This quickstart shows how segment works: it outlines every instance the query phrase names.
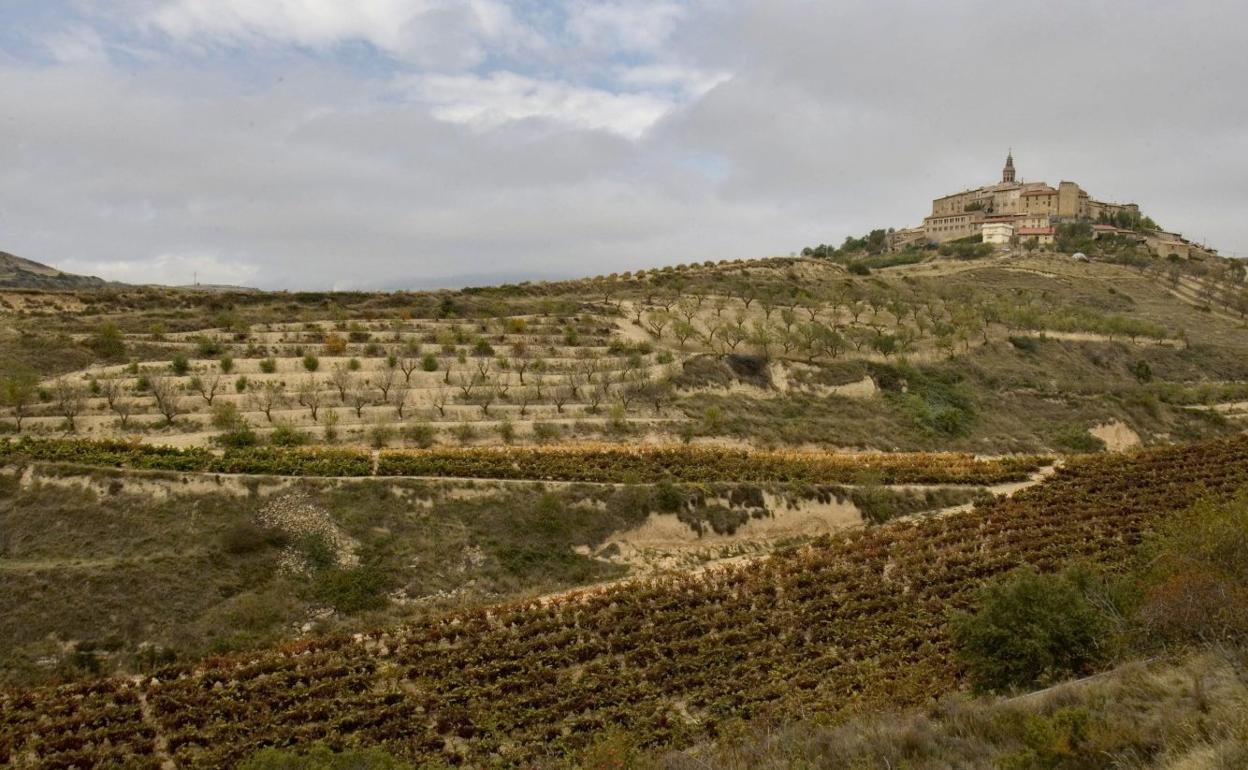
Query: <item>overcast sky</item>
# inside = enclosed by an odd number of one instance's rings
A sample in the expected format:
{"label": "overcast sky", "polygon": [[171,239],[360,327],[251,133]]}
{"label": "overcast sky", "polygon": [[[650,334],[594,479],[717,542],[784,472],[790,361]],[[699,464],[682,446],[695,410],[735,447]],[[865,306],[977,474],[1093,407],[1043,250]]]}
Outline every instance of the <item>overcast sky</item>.
{"label": "overcast sky", "polygon": [[1076,180],[1096,198],[1138,201],[1159,223],[1228,251],[1248,254],[1248,3],[1157,0],[1005,1],[579,0],[0,0],[0,249],[76,272],[133,282],[222,282],[273,288],[413,287],[594,274],[696,260],[778,255],[879,227],[916,225],[936,195],[996,181],[1009,146],[1023,179]]}

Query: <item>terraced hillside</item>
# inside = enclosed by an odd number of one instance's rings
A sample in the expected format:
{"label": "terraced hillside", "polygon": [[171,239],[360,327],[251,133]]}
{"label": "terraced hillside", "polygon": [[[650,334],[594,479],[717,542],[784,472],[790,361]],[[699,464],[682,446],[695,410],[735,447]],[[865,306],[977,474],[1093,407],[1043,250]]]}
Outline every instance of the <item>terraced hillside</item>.
{"label": "terraced hillside", "polygon": [[7,430],[37,435],[133,436],[152,443],[200,446],[227,432],[240,441],[316,442],[379,446],[597,441],[740,441],[752,444],[991,452],[1089,449],[1220,435],[1240,428],[1248,389],[1248,339],[1240,306],[1244,279],[1229,266],[1157,261],[1140,266],[1074,262],[1059,255],[1012,256],[965,262],[931,259],[855,275],[839,264],[813,259],[756,260],[627,273],[587,280],[432,293],[200,295],[135,288],[62,295],[5,295],[0,363],[45,375],[8,409]]}
{"label": "terraced hillside", "polygon": [[1123,563],[1151,523],[1204,497],[1225,498],[1248,486],[1248,438],[1237,438],[1116,455],[1073,459],[1046,482],[969,511],[841,534],[747,565],[682,576],[657,578],[565,596],[490,607],[357,636],[320,639],[245,655],[165,668],[138,680],[114,680],[6,693],[0,700],[0,760],[25,768],[92,766],[113,762],[132,767],[226,767],[260,746],[326,741],[331,745],[385,744],[406,757],[512,767],[552,754],[576,755],[609,725],[622,725],[657,745],[678,745],[717,734],[736,720],[764,715],[843,714],[871,705],[915,703],[958,686],[947,629],[948,611],[967,606],[973,591],[987,578],[1024,563],[1048,570],[1081,558],[1112,566]]}

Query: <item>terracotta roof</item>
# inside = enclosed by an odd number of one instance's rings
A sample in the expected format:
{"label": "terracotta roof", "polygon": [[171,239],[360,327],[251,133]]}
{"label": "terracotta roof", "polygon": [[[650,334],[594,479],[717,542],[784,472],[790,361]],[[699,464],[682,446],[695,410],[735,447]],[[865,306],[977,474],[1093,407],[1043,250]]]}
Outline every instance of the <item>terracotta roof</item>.
{"label": "terracotta roof", "polygon": [[1055,231],[1053,227],[1022,227],[1017,229],[1017,235],[1025,236],[1053,235]]}
{"label": "terracotta roof", "polygon": [[1050,187],[1048,188],[1040,188],[1027,190],[1021,193],[1020,196],[1056,195],[1058,191]]}

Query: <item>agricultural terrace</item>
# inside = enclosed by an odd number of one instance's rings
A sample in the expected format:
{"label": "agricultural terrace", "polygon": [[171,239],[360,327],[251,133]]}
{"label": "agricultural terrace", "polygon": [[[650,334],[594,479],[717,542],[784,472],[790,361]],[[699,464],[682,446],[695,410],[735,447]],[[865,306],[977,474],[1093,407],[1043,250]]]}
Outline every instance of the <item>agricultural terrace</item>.
{"label": "agricultural terrace", "polygon": [[779,259],[669,268],[575,281],[432,293],[203,295],[142,289],[30,297],[9,304],[10,336],[0,357],[44,376],[6,389],[6,431],[40,436],[137,437],[149,442],[183,446],[314,443],[406,447],[584,441],[742,440],[757,444],[906,449],[954,448],[982,452],[1089,449],[1088,430],[1121,422],[1141,437],[1218,435],[1237,423],[1248,368],[1242,316],[1203,303],[1231,296],[1235,275],[1182,273],[1176,284],[1159,265],[1081,264],[1053,255],[965,262],[921,261],[857,275],[822,259]]}
{"label": "agricultural terrace", "polygon": [[111,679],[62,687],[10,692],[0,697],[0,762],[33,768],[101,766],[205,768],[230,766],[262,746],[327,742],[332,746],[377,744],[415,760],[505,766],[529,764],[551,754],[574,757],[608,726],[619,725],[656,746],[679,746],[720,733],[740,720],[766,715],[791,720],[809,712],[844,716],[866,706],[916,704],[958,686],[947,624],[950,609],[965,608],[983,581],[1023,563],[1050,571],[1079,558],[1119,566],[1152,523],[1201,499],[1226,499],[1248,485],[1248,438],[1237,439],[1074,460],[1044,483],[964,512],[846,533],[748,565],[604,588],[577,595],[490,607],[354,637],[327,638],[195,665],[170,666],[140,680]]}

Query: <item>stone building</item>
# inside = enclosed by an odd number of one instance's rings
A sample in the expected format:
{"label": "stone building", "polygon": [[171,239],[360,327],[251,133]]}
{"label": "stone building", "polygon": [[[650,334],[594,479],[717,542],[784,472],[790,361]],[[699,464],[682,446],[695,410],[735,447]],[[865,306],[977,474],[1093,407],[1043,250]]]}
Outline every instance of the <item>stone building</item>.
{"label": "stone building", "polygon": [[1011,152],[1007,156],[1000,183],[948,195],[933,200],[931,214],[924,219],[922,228],[928,240],[939,243],[977,235],[987,235],[985,228],[992,223],[994,243],[1004,230],[998,225],[1007,220],[1015,229],[1028,228],[1036,229],[1051,228],[1056,222],[1064,220],[1097,219],[1103,214],[1111,215],[1123,211],[1138,215],[1140,210],[1136,204],[1120,204],[1094,200],[1075,182],[1063,181],[1055,188],[1044,182],[1019,181]]}

